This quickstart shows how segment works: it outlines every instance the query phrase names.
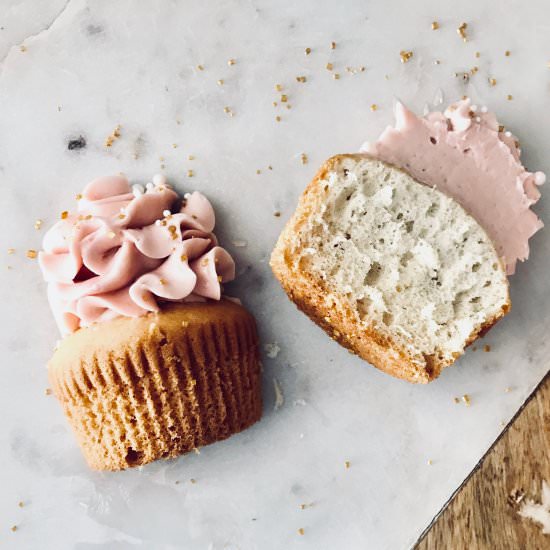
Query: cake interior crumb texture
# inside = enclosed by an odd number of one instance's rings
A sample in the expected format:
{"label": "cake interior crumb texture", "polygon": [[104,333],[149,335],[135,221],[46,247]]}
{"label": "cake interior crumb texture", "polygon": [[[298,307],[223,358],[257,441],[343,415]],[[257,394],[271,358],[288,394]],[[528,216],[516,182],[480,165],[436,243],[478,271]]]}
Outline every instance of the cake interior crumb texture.
{"label": "cake interior crumb texture", "polygon": [[502,263],[485,231],[457,202],[436,190],[417,182],[403,171],[363,155],[340,155],[329,160],[302,196],[297,211],[281,235],[271,260],[275,274],[300,307],[337,339],[382,369],[412,381],[426,382],[436,376],[441,369],[454,361],[479,332],[489,327],[509,309],[508,284]]}
{"label": "cake interior crumb texture", "polygon": [[102,470],[117,470],[144,464],[160,458],[170,458],[226,438],[248,427],[260,418],[262,409],[258,342],[254,319],[242,306],[226,300],[219,302],[192,303],[167,306],[159,313],[136,318],[119,318],[80,330],[64,339],[49,364],[49,375],[52,388],[76,434],[86,459],[92,468]]}

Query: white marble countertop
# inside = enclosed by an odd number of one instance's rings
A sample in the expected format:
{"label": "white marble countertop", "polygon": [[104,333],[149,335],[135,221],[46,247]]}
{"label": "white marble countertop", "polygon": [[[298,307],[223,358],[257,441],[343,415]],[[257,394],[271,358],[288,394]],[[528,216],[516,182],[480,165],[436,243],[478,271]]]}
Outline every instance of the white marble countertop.
{"label": "white marble countertop", "polygon": [[[468,94],[480,105],[488,105],[520,138],[527,167],[550,172],[548,152],[550,141],[550,19],[546,0],[486,2],[467,0],[447,6],[437,0],[344,1],[340,2],[232,0],[228,1],[76,0],[46,2],[7,0],[0,1],[0,301],[2,308],[0,339],[0,545],[4,548],[143,548],[152,549],[409,548],[483,455],[549,367],[550,283],[550,241],[546,229],[532,239],[532,259],[512,278],[513,311],[479,345],[431,385],[419,388],[387,377],[341,349],[294,308],[271,275],[267,263],[272,245],[302,190],[326,156],[355,150],[391,122],[394,96],[418,111]],[[248,431],[194,455],[119,474],[100,474],[87,470],[56,401],[46,395],[46,364],[57,336],[36,262],[25,257],[26,249],[39,248],[43,231],[32,227],[39,217],[46,228],[90,178],[121,171],[141,184],[161,170],[180,191],[198,189],[209,195],[217,209],[221,241],[237,257],[240,277],[231,288],[256,315],[264,344],[277,342],[281,353],[264,359],[264,419]],[[545,195],[535,210],[549,221],[550,200]],[[120,124],[122,136],[108,149],[103,140]],[[468,23],[469,42],[463,43],[455,31],[462,20]],[[275,411],[274,378],[284,394],[284,404]],[[283,84],[291,109],[281,105],[276,83]],[[413,59],[401,65],[399,50],[413,50]],[[68,142],[82,136],[86,146],[69,150]],[[465,393],[471,396],[470,408],[452,399]],[[453,74],[480,68],[468,81]],[[247,240],[245,248],[234,247],[236,240]],[[437,31],[430,30],[433,19],[441,24]]]}

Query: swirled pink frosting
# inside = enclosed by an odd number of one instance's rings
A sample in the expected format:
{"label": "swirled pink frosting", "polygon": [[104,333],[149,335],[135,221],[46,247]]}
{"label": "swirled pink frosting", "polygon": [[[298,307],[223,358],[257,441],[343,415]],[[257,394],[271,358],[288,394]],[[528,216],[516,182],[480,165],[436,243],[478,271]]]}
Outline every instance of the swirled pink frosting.
{"label": "swirled pink frosting", "polygon": [[155,185],[149,183],[145,191],[139,185],[131,189],[128,180],[122,176],[95,178],[83,191],[75,213],[62,214],[62,218],[45,235],[39,261],[43,275],[48,284],[48,298],[57,323],[63,334],[119,316],[135,317],[159,310],[163,302],[219,300],[221,296],[221,283],[232,280],[235,274],[235,265],[229,253],[219,246],[214,234],[215,216],[210,202],[199,192],[186,195],[181,204],[176,193],[168,186],[162,176],[155,176]]}
{"label": "swirled pink frosting", "polygon": [[514,273],[517,260],[524,261],[529,257],[529,238],[544,225],[530,207],[541,197],[538,188],[546,179],[542,172],[533,173],[526,170],[520,160],[520,150],[517,138],[500,126],[494,114],[472,105],[470,99],[465,99],[449,106],[445,113],[433,112],[424,117],[417,116],[400,103],[396,103],[395,112],[396,122],[395,127],[388,126],[376,142],[363,144],[361,151],[404,169],[419,181],[437,188],[460,203],[484,228],[492,240],[499,255],[505,259],[508,274]]}

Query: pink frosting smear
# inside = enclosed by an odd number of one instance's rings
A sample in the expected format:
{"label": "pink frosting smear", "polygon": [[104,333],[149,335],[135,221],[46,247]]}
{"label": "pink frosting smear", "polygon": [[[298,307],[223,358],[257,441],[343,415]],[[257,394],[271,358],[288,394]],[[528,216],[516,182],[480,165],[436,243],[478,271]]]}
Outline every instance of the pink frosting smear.
{"label": "pink frosting smear", "polygon": [[215,216],[210,202],[199,192],[187,194],[181,202],[162,176],[157,176],[144,188],[135,184],[132,189],[123,175],[95,179],[87,185],[78,200],[76,213],[63,213],[60,220],[45,235],[39,261],[43,275],[48,284],[48,298],[61,333],[67,334],[84,327],[120,316],[137,317],[149,312],[158,312],[163,302],[202,301],[221,298],[221,283],[235,279],[235,264],[229,253],[219,246],[214,234]]}
{"label": "pink frosting smear", "polygon": [[538,188],[546,179],[542,172],[530,173],[521,164],[519,143],[516,137],[499,125],[495,115],[472,104],[469,98],[448,106],[444,113],[433,112],[424,117],[417,116],[400,103],[395,106],[395,127],[387,127],[376,143],[365,143],[360,150],[379,159],[402,168],[419,181],[437,188],[460,203],[480,224],[491,238],[500,257],[505,259],[507,274],[514,274],[517,260],[525,261],[529,255],[528,239],[544,225],[530,208],[541,197]]}

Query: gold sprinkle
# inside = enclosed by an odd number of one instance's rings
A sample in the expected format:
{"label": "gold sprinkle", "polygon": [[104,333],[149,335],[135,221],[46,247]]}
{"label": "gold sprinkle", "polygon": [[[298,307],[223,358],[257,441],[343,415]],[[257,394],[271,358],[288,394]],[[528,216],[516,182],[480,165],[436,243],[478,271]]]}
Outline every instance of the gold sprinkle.
{"label": "gold sprinkle", "polygon": [[217,278],[218,282],[222,282],[222,276],[220,275],[219,274]]}
{"label": "gold sprinkle", "polygon": [[302,536],[305,534],[304,528],[299,528],[298,530],[298,534]]}
{"label": "gold sprinkle", "polygon": [[281,212],[279,211],[275,211],[273,215],[276,217],[280,217],[281,216]]}
{"label": "gold sprinkle", "polygon": [[332,41],[330,45],[330,47],[333,51],[336,47],[336,42]]}
{"label": "gold sprinkle", "polygon": [[188,161],[189,160],[191,161],[195,159],[195,156],[193,155],[189,155],[188,157]]}
{"label": "gold sprinkle", "polygon": [[340,74],[338,73],[334,73],[333,75],[333,79],[337,80],[340,79]]}
{"label": "gold sprinkle", "polygon": [[10,255],[14,254],[16,250],[15,248],[8,248],[7,250],[7,254]]}
{"label": "gold sprinkle", "polygon": [[378,108],[377,104],[371,104],[370,108],[373,112],[377,110]]}
{"label": "gold sprinkle", "polygon": [[470,72],[472,76],[476,74],[479,70],[480,69],[476,66],[474,66],[470,71]]}
{"label": "gold sprinkle", "polygon": [[464,394],[462,397],[462,401],[469,407],[471,403],[471,400],[468,394]]}
{"label": "gold sprinkle", "polygon": [[232,58],[228,60],[228,65],[231,66],[236,64],[236,60]]}
{"label": "gold sprinkle", "polygon": [[31,259],[35,259],[37,256],[37,251],[33,249],[28,249],[26,253],[27,258]]}
{"label": "gold sprinkle", "polygon": [[163,286],[167,284],[167,281],[165,279],[161,278],[159,279],[159,283]]}
{"label": "gold sprinkle", "polygon": [[89,215],[86,215],[84,219],[87,220],[92,219],[92,215],[91,214],[87,214]]}
{"label": "gold sprinkle", "polygon": [[187,171],[187,176],[189,177],[193,177],[194,175],[193,169],[192,171],[191,169]]}
{"label": "gold sprinkle", "polygon": [[330,71],[334,70],[333,69],[333,64],[329,62],[326,65],[326,69]]}
{"label": "gold sprinkle", "polygon": [[119,213],[121,214],[118,214],[118,218],[121,219],[123,219],[127,216],[123,213]]}
{"label": "gold sprinkle", "polygon": [[68,217],[69,213],[68,211],[63,211],[62,213],[61,211],[60,218],[62,219],[66,219]]}
{"label": "gold sprinkle", "polygon": [[204,66],[199,64],[198,66],[197,64],[197,70],[202,71],[204,70]]}
{"label": "gold sprinkle", "polygon": [[507,94],[507,100],[513,100],[513,96],[509,94],[508,96]]}
{"label": "gold sprinkle", "polygon": [[491,350],[491,349],[490,345],[486,344],[485,346],[484,344],[483,351],[486,352],[490,352]]}
{"label": "gold sprinkle", "polygon": [[505,126],[503,125],[499,125],[499,130],[498,128],[499,133],[501,133],[505,131]]}
{"label": "gold sprinkle", "polygon": [[218,85],[222,86],[224,84],[224,80],[222,79],[218,79],[217,82]]}
{"label": "gold sprinkle", "polygon": [[428,465],[432,465],[433,463],[431,459],[428,459],[427,463]]}
{"label": "gold sprinkle", "polygon": [[195,480],[197,479],[191,478],[190,481],[192,484],[196,484],[197,481]]}
{"label": "gold sprinkle", "polygon": [[174,149],[178,147],[178,144],[174,143],[172,144],[172,148],[174,148]]}
{"label": "gold sprinkle", "polygon": [[402,50],[400,53],[401,63],[407,63],[413,56],[413,52],[411,51]]}
{"label": "gold sprinkle", "polygon": [[24,507],[24,503],[23,501],[19,501],[18,504],[19,507],[22,508]]}
{"label": "gold sprinkle", "polygon": [[505,51],[505,56],[508,57],[511,55],[511,52],[508,50]]}
{"label": "gold sprinkle", "polygon": [[276,116],[275,119],[278,123],[279,122],[281,121],[281,117],[280,116]]}
{"label": "gold sprinkle", "polygon": [[297,82],[301,83],[305,83],[306,81],[306,77],[304,76],[297,76],[296,79]]}
{"label": "gold sprinkle", "polygon": [[467,41],[467,37],[466,30],[468,26],[467,23],[464,22],[460,24],[461,25],[457,28],[457,32],[458,34],[462,39],[465,43]]}
{"label": "gold sprinkle", "polygon": [[37,219],[34,224],[34,227],[36,230],[40,230],[43,222],[41,219]]}
{"label": "gold sprinkle", "polygon": [[75,196],[75,200],[79,201],[80,200],[84,197],[83,196],[81,193],[79,193]]}
{"label": "gold sprinkle", "polygon": [[305,55],[310,55],[311,51],[312,51],[311,48],[307,47],[305,49]]}
{"label": "gold sprinkle", "polygon": [[184,254],[183,253],[180,257],[180,259],[182,262],[186,262],[188,260],[188,256]]}
{"label": "gold sprinkle", "polygon": [[284,103],[288,102],[288,96],[286,94],[282,94],[281,97],[280,101]]}
{"label": "gold sprinkle", "polygon": [[170,233],[175,233],[176,231],[176,227],[173,225],[169,225],[167,229],[168,229]]}
{"label": "gold sprinkle", "polygon": [[307,154],[303,153],[301,155],[301,161],[304,165],[308,163],[308,158]]}
{"label": "gold sprinkle", "polygon": [[107,147],[111,147],[116,139],[120,137],[120,125],[117,125],[111,134],[105,139],[104,146]]}
{"label": "gold sprinkle", "polygon": [[272,104],[275,108],[278,104],[276,101],[273,101]]}
{"label": "gold sprinkle", "polygon": [[52,390],[50,388],[46,388],[45,390],[45,394],[46,396],[50,396],[52,394]]}
{"label": "gold sprinkle", "polygon": [[349,469],[351,464],[350,465],[350,461],[345,461],[345,468],[348,469]]}
{"label": "gold sprinkle", "polygon": [[228,114],[232,117],[234,114],[230,107],[226,106],[224,108],[224,112]]}
{"label": "gold sprinkle", "polygon": [[261,170],[259,169],[257,169],[256,172],[256,174],[259,174],[257,175],[261,174]]}
{"label": "gold sprinkle", "polygon": [[489,78],[488,81],[490,86],[492,87],[496,86],[497,82],[498,81],[494,78]]}
{"label": "gold sprinkle", "polygon": [[13,532],[16,532],[18,528],[16,525],[14,525],[11,527],[11,531]]}
{"label": "gold sprinkle", "polygon": [[280,92],[281,91],[283,90],[283,86],[280,84],[276,84],[275,86],[275,90]]}
{"label": "gold sprinkle", "polygon": [[475,53],[475,57],[478,58],[480,57],[480,52],[478,51],[476,52]]}
{"label": "gold sprinkle", "polygon": [[437,21],[433,21],[431,24],[431,29],[434,30],[438,30],[440,27],[438,22]]}
{"label": "gold sprinkle", "polygon": [[201,265],[204,266],[208,265],[208,258],[203,258],[205,259],[201,260]]}

